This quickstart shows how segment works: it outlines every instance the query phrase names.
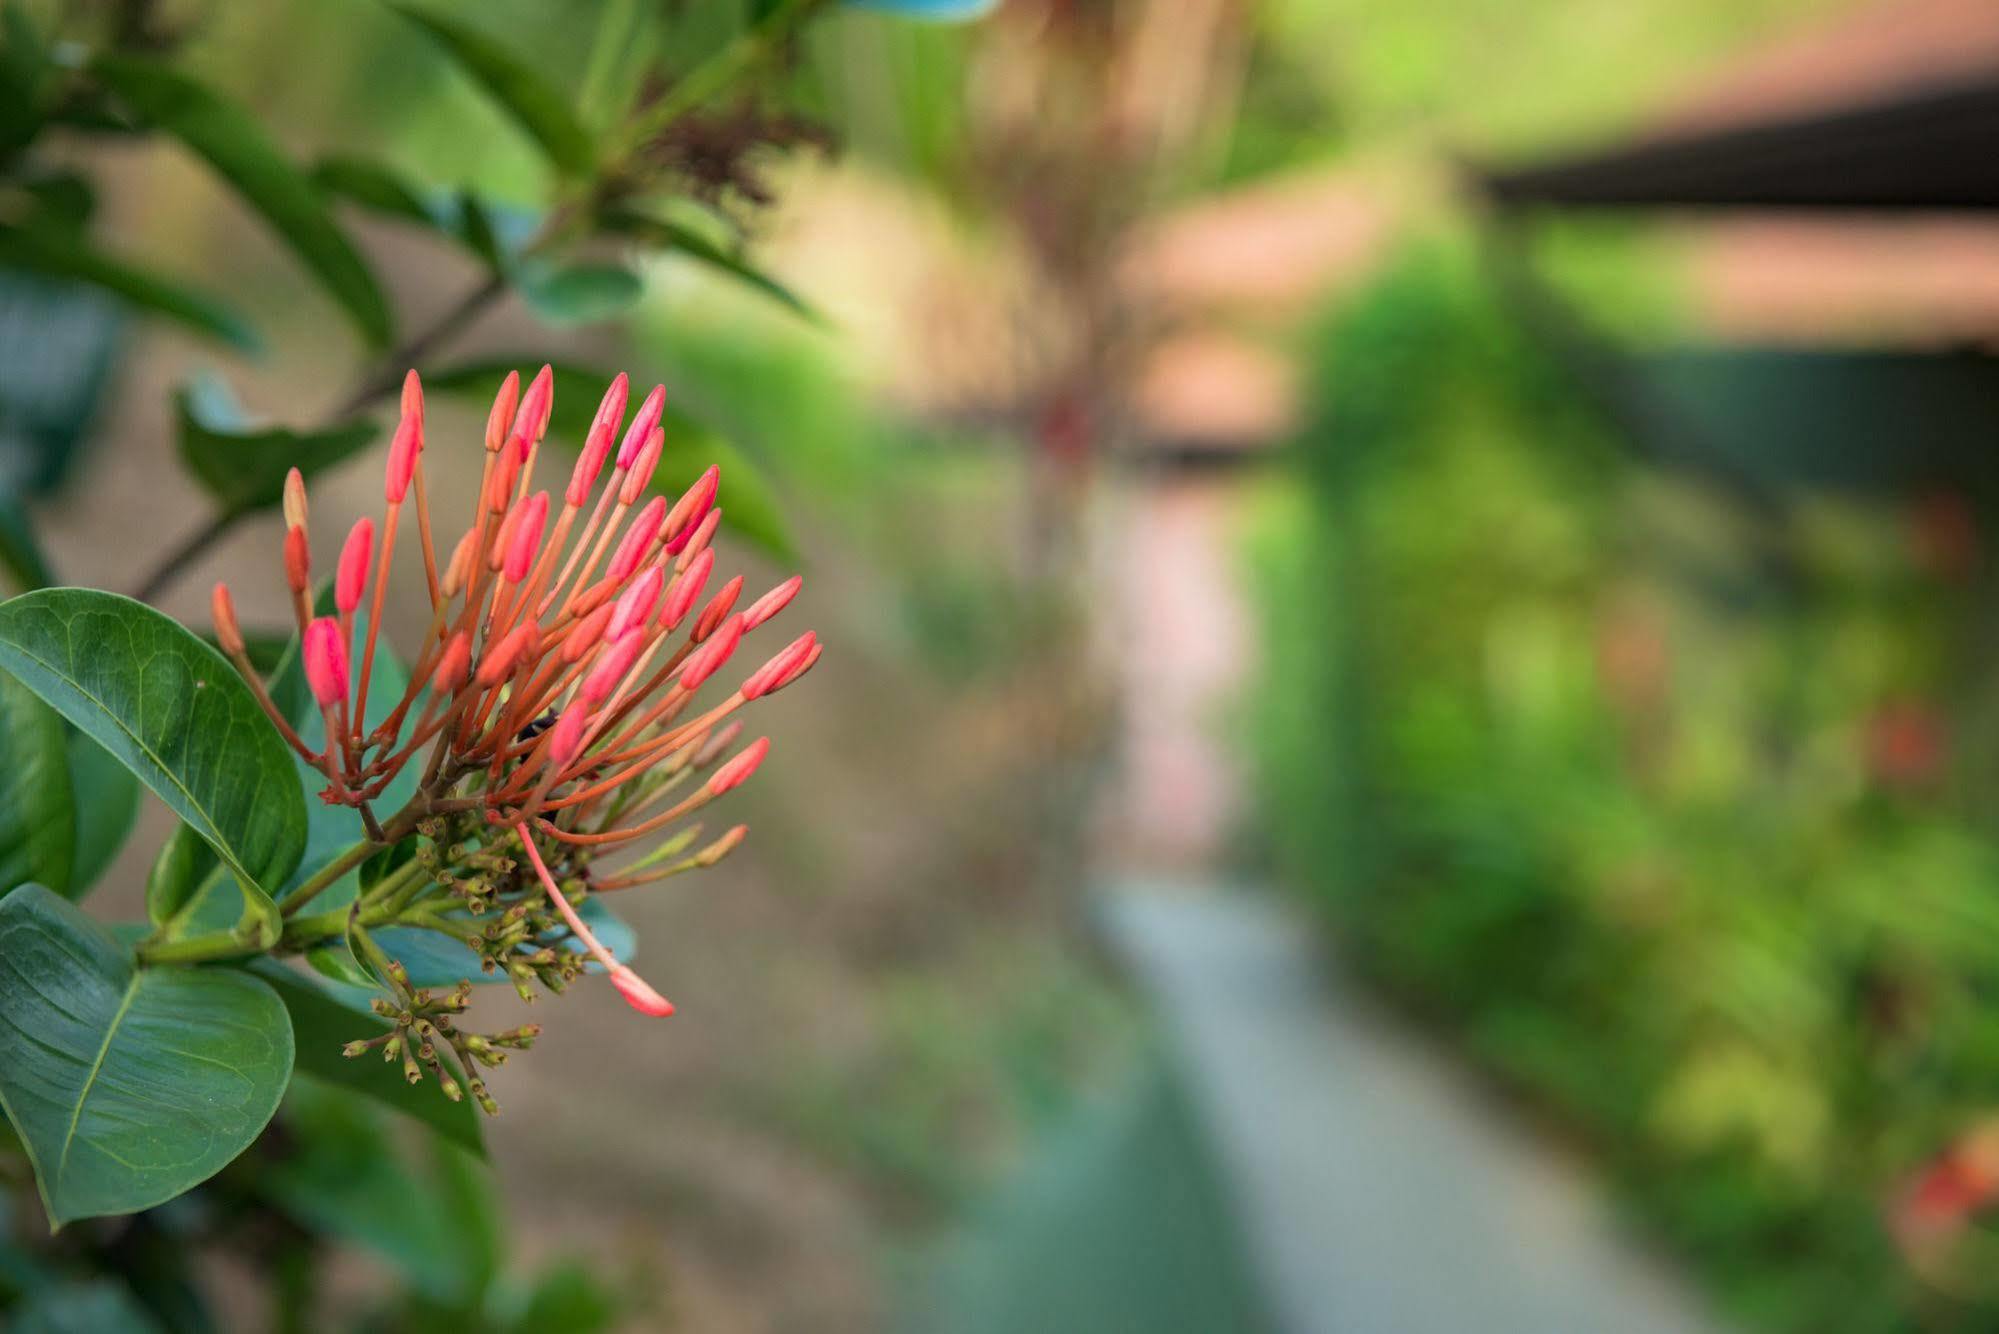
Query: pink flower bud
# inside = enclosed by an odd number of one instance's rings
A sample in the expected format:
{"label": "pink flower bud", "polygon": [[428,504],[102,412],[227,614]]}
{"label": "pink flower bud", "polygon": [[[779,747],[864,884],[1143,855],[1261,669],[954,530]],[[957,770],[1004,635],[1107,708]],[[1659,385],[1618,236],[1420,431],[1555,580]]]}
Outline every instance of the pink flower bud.
{"label": "pink flower bud", "polygon": [[468,633],[461,630],[453,635],[444,649],[432,678],[432,690],[439,695],[448,695],[456,691],[466,680],[469,672],[471,645]]}
{"label": "pink flower bud", "polygon": [[303,526],[287,527],[284,543],[284,560],[287,583],[294,593],[306,592],[310,585],[310,552],[306,532]]}
{"label": "pink flower bud", "polygon": [[501,452],[491,475],[486,501],[489,512],[496,514],[504,512],[512,499],[522,464],[522,457],[514,448],[506,448]]}
{"label": "pink flower bud", "polygon": [[776,654],[746,680],[741,688],[741,692],[746,700],[754,700],[781,687],[793,671],[804,663],[816,646],[816,633],[808,631]]}
{"label": "pink flower bud", "polygon": [[628,399],[629,375],[621,371],[613,378],[605,393],[593,418],[593,426],[603,426],[613,433],[622,420]]}
{"label": "pink flower bud", "polygon": [[510,371],[503,382],[490,411],[485,434],[485,448],[490,453],[498,453],[506,443],[510,425],[514,418],[520,389],[518,372]]}
{"label": "pink flower bud", "polygon": [[739,615],[729,617],[709,640],[693,651],[683,663],[679,682],[684,691],[693,692],[724,664],[740,642],[742,635],[742,619]]}
{"label": "pink flower bud", "polygon": [[739,720],[730,722],[718,732],[711,735],[701,743],[691,762],[696,769],[704,768],[713,763],[737,738],[743,730],[743,723]]}
{"label": "pink flower bud", "polygon": [[773,693],[786,688],[797,681],[810,671],[820,658],[824,645],[816,642],[809,653],[788,673],[779,679],[766,693]]}
{"label": "pink flower bud", "polygon": [[514,524],[506,550],[503,574],[508,582],[517,584],[525,579],[534,562],[543,534],[549,507],[549,497],[546,491],[536,493],[526,501],[524,513]]}
{"label": "pink flower bud", "polygon": [[620,639],[628,628],[643,624],[653,613],[664,584],[664,571],[658,566],[648,567],[644,575],[634,582],[617,601],[606,632],[612,640]]}
{"label": "pink flower bud", "polygon": [[529,507],[529,500],[524,498],[511,503],[493,534],[492,544],[487,556],[488,569],[494,573],[502,570],[512,549],[514,533],[518,530]]}
{"label": "pink flower bud", "polygon": [[615,552],[606,575],[614,583],[622,582],[636,569],[657,533],[665,512],[665,501],[663,497],[655,497],[639,514],[628,528]]}
{"label": "pink flower bud", "polygon": [[566,768],[577,759],[580,753],[591,707],[580,699],[574,701],[564,710],[551,730],[549,743],[548,762],[551,769],[558,772]]}
{"label": "pink flower bud", "polygon": [[420,416],[405,415],[400,421],[392,440],[385,472],[385,498],[388,504],[402,503],[410,485],[418,453],[422,446],[422,420]]}
{"label": "pink flower bud", "polygon": [[590,491],[602,471],[610,449],[613,427],[600,422],[591,427],[573,470],[572,475],[565,492],[565,503],[572,507],[580,507],[586,503]]}
{"label": "pink flower bud", "polygon": [[656,428],[647,439],[626,477],[619,495],[620,502],[628,506],[634,504],[650,483],[664,446],[664,432]]}
{"label": "pink flower bud", "polygon": [[552,368],[545,364],[539,371],[521,399],[519,411],[514,419],[512,434],[531,443],[538,442],[545,434],[552,409]]}
{"label": "pink flower bud", "polygon": [[212,590],[211,610],[218,640],[224,652],[233,657],[242,655],[245,651],[245,646],[229,589],[225,583],[217,582]]}
{"label": "pink flower bud", "polygon": [[675,1007],[631,969],[623,964],[619,964],[610,971],[610,981],[631,1007],[651,1017],[666,1017],[675,1013]]}
{"label": "pink flower bud", "polygon": [[417,425],[418,448],[421,449],[422,429],[424,418],[424,400],[420,379],[415,369],[411,367],[406,373],[401,389],[400,412],[403,419],[414,419]]}
{"label": "pink flower bud", "polygon": [[[719,466],[711,465],[679,499],[669,513],[665,527],[669,540],[669,552],[677,554],[686,544],[686,539],[712,506],[719,487]],[[672,539],[681,539],[680,545],[671,545]]]}
{"label": "pink flower bud", "polygon": [[[705,641],[717,628],[733,608],[743,585],[742,576],[735,576],[724,586],[703,610],[697,619],[691,637],[697,643]],[[744,625],[747,630],[747,621],[745,617]]]}
{"label": "pink flower bud", "polygon": [[643,636],[637,633],[629,633],[612,642],[586,676],[581,687],[580,697],[593,705],[600,704],[609,697],[631,667],[642,646]]}
{"label": "pink flower bud", "polygon": [[676,627],[686,616],[705,585],[713,567],[713,552],[704,553],[676,578],[660,614],[661,620],[669,630]]}
{"label": "pink flower bud", "polygon": [[617,454],[616,466],[621,470],[630,469],[653,431],[661,423],[664,407],[665,387],[657,384],[644,401],[624,435]]}
{"label": "pink flower bud", "polygon": [[307,624],[303,640],[303,655],[308,686],[321,709],[329,709],[346,700],[349,691],[347,650],[336,621],[329,617],[319,617]]}
{"label": "pink flower bud", "polygon": [[307,498],[301,471],[294,466],[288,472],[284,483],[282,505],[284,520],[289,529],[303,529],[307,522]]}
{"label": "pink flower bud", "polygon": [[770,748],[769,737],[761,737],[715,771],[708,780],[707,787],[712,795],[719,796],[745,782],[762,763]]}
{"label": "pink flower bud", "polygon": [[441,583],[441,592],[447,596],[455,596],[465,588],[471,577],[475,548],[476,530],[468,530],[461,536],[448,561]]}
{"label": "pink flower bud", "polygon": [[572,626],[563,639],[561,650],[561,662],[565,665],[570,665],[580,660],[594,647],[602,636],[613,611],[613,607],[608,603],[598,607]]}
{"label": "pink flower bud", "polygon": [[762,596],[745,611],[745,630],[753,630],[773,617],[790,603],[802,586],[802,576],[795,575]]}
{"label": "pink flower bud", "polygon": [[718,506],[708,510],[697,526],[688,533],[682,535],[681,546],[677,548],[670,542],[667,547],[669,553],[679,550],[679,562],[681,569],[700,552],[707,549],[720,523],[723,511]]}
{"label": "pink flower bud", "polygon": [[539,626],[531,621],[517,626],[507,634],[495,645],[489,646],[482,655],[476,675],[476,684],[488,690],[498,685],[511,674],[530,645],[534,643],[539,633]]}
{"label": "pink flower bud", "polygon": [[336,571],[335,600],[338,610],[344,614],[352,614],[361,602],[368,576],[374,529],[371,518],[362,517],[352,526],[341,551]]}

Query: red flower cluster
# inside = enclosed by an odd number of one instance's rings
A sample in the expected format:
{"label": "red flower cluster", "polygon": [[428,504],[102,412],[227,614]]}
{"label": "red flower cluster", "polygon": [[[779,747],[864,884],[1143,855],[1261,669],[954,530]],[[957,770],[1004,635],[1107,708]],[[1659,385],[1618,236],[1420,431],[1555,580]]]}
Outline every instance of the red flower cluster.
{"label": "red flower cluster", "polygon": [[[675,503],[645,496],[663,447],[664,387],[657,385],[625,426],[628,380],[620,374],[601,402],[554,515],[549,491],[531,491],[533,470],[552,410],[552,372],[545,365],[523,394],[513,373],[502,384],[487,421],[485,473],[468,527],[440,565],[423,479],[424,405],[418,376],[408,373],[387,466],[380,550],[373,521],[364,517],[351,528],[336,564],[333,616],[313,616],[306,497],[296,469],[284,489],[284,567],[300,632],[306,681],[327,725],[324,749],[309,748],[274,703],[249,663],[227,586],[216,585],[213,608],[218,637],[290,744],[329,780],[322,799],[356,807],[377,837],[381,829],[369,805],[428,746],[420,792],[426,812],[482,811],[487,823],[514,829],[556,909],[635,1008],[669,1014],[672,1006],[599,944],[557,886],[531,833],[581,850],[621,844],[654,834],[746,780],[766,757],[769,741],[760,738],[711,771],[703,784],[655,813],[681,780],[713,764],[741,730],[731,713],[798,680],[817,662],[822,647],[808,631],[749,674],[733,692],[688,717],[699,689],[729,663],[745,636],[786,607],[802,583],[794,576],[738,611],[743,579],[731,578],[696,609],[713,575],[719,471],[712,467]],[[384,599],[404,505],[412,493],[431,619],[400,702],[371,730],[363,722]],[[739,826],[693,859],[706,866],[742,840]],[[373,583],[366,633],[356,655],[355,618]],[[630,875],[597,888],[623,888],[658,876]],[[609,477],[593,506],[589,497],[609,464]]]}

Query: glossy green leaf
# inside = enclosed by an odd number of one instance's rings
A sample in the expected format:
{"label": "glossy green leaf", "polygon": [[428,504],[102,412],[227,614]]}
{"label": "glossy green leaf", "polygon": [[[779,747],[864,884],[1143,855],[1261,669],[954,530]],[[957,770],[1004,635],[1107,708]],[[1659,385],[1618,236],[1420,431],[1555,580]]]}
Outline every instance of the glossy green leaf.
{"label": "glossy green leaf", "polygon": [[363,420],[320,432],[249,426],[221,381],[202,376],[175,396],[180,455],[186,467],[226,512],[240,513],[277,506],[281,501],[285,475],[294,466],[309,478],[367,447],[378,436],[374,423]]}
{"label": "glossy green leaf", "polygon": [[665,251],[681,254],[722,272],[762,292],[816,323],[825,323],[820,314],[786,286],[741,258],[730,253],[693,229],[682,224],[623,209],[611,209],[600,215],[600,222],[610,231],[629,236]]}
{"label": "glossy green leaf", "polygon": [[366,1008],[366,990],[316,982],[267,957],[252,964],[251,969],[277,992],[290,1016],[295,1037],[296,1071],[359,1094],[417,1120],[474,1155],[485,1156],[478,1113],[472,1101],[450,1102],[431,1080],[415,1086],[405,1080],[399,1063],[385,1063],[378,1050],[353,1059],[341,1054],[347,1042],[374,1037],[388,1030],[389,1024]]}
{"label": "glossy green leaf", "polygon": [[71,868],[70,896],[80,900],[116,858],[136,823],[140,802],[140,787],[134,774],[88,735],[78,732],[70,734],[67,745],[69,776],[75,804],[75,852]]}
{"label": "glossy green leaf", "polygon": [[216,651],[160,612],[119,595],[88,589],[45,589],[0,603],[0,669],[5,669],[108,750],[205,839],[245,887],[244,941],[264,949],[274,942],[282,923],[268,889],[282,884],[297,863],[305,842],[305,815],[290,751],[235,670]]}
{"label": "glossy green leaf", "polygon": [[284,1008],[267,984],[229,969],[138,969],[111,935],[50,889],[27,884],[0,901],[0,1102],[28,1150],[51,1222],[133,1212],[169,1200],[207,1179],[248,1146],[274,1113],[292,1072],[292,1033]]}
{"label": "glossy green leaf", "polygon": [[0,894],[26,881],[37,881],[62,894],[70,893],[75,842],[75,815],[63,721],[50,706],[10,676],[0,672]]}
{"label": "glossy green leaf", "polygon": [[246,352],[260,351],[261,341],[246,321],[225,304],[201,292],[109,256],[77,238],[51,230],[0,226],[0,265],[84,282],[112,293],[132,305],[170,319],[187,328]]}
{"label": "glossy green leaf", "polygon": [[565,175],[586,177],[595,167],[591,137],[557,89],[525,60],[478,29],[429,8],[391,0],[389,6],[430,33],[463,69],[534,139],[555,166]]}
{"label": "glossy green leaf", "polygon": [[[149,920],[164,930],[176,934],[184,927],[197,893],[219,868],[219,861],[213,850],[190,825],[183,823],[177,826],[160,848],[149,871],[146,888],[146,903]],[[234,919],[237,909],[230,904],[226,915],[204,925],[220,930]]]}
{"label": "glossy green leaf", "polygon": [[278,148],[251,114],[201,84],[165,64],[137,57],[100,55],[91,62],[92,72],[145,120],[178,138],[204,160],[273,228],[348,315],[367,341],[378,346],[389,343],[393,329],[388,305],[370,269],[327,211],[321,192]]}
{"label": "glossy green leaf", "polygon": [[629,309],[643,293],[643,284],[637,276],[621,265],[598,262],[582,262],[558,266],[527,265],[515,280],[520,297],[541,317],[556,325],[577,325],[609,319]]}
{"label": "glossy green leaf", "polygon": [[[678,496],[712,464],[721,466],[721,500],[725,526],[781,558],[795,553],[777,499],[760,468],[724,437],[669,406],[663,421],[667,440],[650,489],[663,495]],[[597,370],[571,364],[557,364],[550,440],[566,450],[579,446],[612,376]],[[425,375],[425,386],[429,392],[459,395],[485,406],[509,369],[530,373],[541,361],[524,357],[477,361]]]}

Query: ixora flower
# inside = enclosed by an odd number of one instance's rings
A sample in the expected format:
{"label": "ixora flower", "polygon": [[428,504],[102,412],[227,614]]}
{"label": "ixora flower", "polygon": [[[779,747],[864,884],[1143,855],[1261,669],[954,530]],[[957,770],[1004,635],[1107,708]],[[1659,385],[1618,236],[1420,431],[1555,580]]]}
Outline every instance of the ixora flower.
{"label": "ixora flower", "polygon": [[[765,737],[732,752],[743,725],[731,715],[800,679],[822,651],[812,632],[794,639],[723,694],[710,689],[750,634],[787,607],[802,583],[794,576],[739,610],[740,576],[706,596],[715,564],[719,471],[711,466],[674,504],[646,494],[663,447],[664,387],[655,387],[626,425],[628,379],[621,373],[604,396],[560,497],[533,489],[534,468],[552,411],[553,375],[545,365],[524,392],[512,373],[499,388],[486,426],[484,475],[463,535],[446,550],[435,539],[424,479],[424,400],[417,374],[409,373],[387,463],[383,520],[357,519],[342,546],[332,585],[333,615],[314,615],[305,488],[296,470],[286,479],[283,564],[298,627],[305,681],[324,725],[324,744],[307,744],[250,663],[227,585],[216,585],[212,609],[219,640],[286,741],[327,780],[323,801],[356,808],[375,848],[417,838],[407,862],[378,880],[355,909],[359,943],[404,999],[378,1006],[402,1021],[385,1054],[419,1078],[410,1053],[448,1035],[465,1060],[495,1064],[488,1039],[465,1039],[442,1017],[465,1007],[462,990],[440,1000],[407,987],[407,975],[366,939],[366,926],[416,923],[463,939],[487,971],[504,970],[528,999],[535,979],[558,991],[593,957],[628,1003],[648,1015],[670,1015],[672,1005],[601,942],[578,910],[578,901],[712,865],[744,839],[740,824],[698,849],[699,828],[683,821],[754,774],[770,749]],[[410,655],[409,683],[378,723],[367,724],[382,608],[407,504],[412,506],[430,624]],[[387,817],[374,806],[415,774],[414,793]],[[602,864],[649,841],[657,845],[608,873]]]}

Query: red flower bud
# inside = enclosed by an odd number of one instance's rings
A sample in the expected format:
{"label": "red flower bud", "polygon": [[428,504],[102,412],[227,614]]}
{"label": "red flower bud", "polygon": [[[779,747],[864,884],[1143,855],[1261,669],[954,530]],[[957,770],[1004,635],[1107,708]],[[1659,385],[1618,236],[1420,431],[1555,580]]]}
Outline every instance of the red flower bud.
{"label": "red flower bud", "polygon": [[[697,619],[692,634],[693,640],[698,643],[707,640],[733,608],[743,584],[742,576],[735,576],[724,586],[703,610]],[[743,624],[747,630],[746,617]]]}
{"label": "red flower bud", "polygon": [[590,707],[580,699],[573,702],[564,710],[551,730],[548,757],[549,766],[558,772],[570,765],[580,753]]}
{"label": "red flower bud", "polygon": [[628,399],[629,375],[621,371],[613,378],[606,391],[593,418],[593,426],[604,425],[614,432],[622,420]]}
{"label": "red flower bud", "polygon": [[361,517],[352,527],[341,551],[336,571],[335,602],[341,614],[352,614],[361,602],[368,576],[374,528],[371,518]]}
{"label": "red flower bud", "polygon": [[620,502],[628,506],[634,504],[650,483],[664,446],[664,432],[656,428],[647,439],[626,477],[619,496]]}
{"label": "red flower bud", "polygon": [[405,415],[400,421],[392,440],[385,472],[385,499],[390,505],[402,503],[410,485],[418,453],[422,447],[422,420],[420,416]]}
{"label": "red flower bud", "polygon": [[594,647],[602,636],[613,611],[612,605],[608,603],[598,607],[580,620],[569,630],[562,641],[561,660],[564,665],[570,665],[580,660]]}
{"label": "red flower bud", "polygon": [[682,545],[678,548],[669,542],[667,549],[670,553],[679,549],[679,568],[683,568],[700,552],[707,549],[721,521],[722,510],[717,507],[709,509],[696,527],[682,537]]}
{"label": "red flower bud", "polygon": [[471,649],[470,638],[467,632],[460,630],[453,635],[444,649],[432,678],[432,690],[439,695],[448,695],[456,691],[468,677]]}
{"label": "red flower bud", "polygon": [[308,623],[303,640],[304,665],[309,688],[322,709],[331,708],[347,699],[349,688],[346,646],[334,618],[320,617]]}
{"label": "red flower bud", "polygon": [[675,1006],[628,967],[620,964],[610,970],[610,981],[631,1007],[651,1017],[666,1017],[675,1013]]}
{"label": "red flower bud", "polygon": [[286,576],[289,587],[296,593],[306,592],[310,585],[310,551],[305,529],[301,525],[287,528],[284,541],[284,560]]}
{"label": "red flower bud", "polygon": [[636,633],[628,633],[610,644],[585,678],[579,696],[593,705],[600,704],[609,697],[631,667],[641,648],[643,636]]}
{"label": "red flower bud", "polygon": [[543,534],[549,506],[549,497],[546,491],[536,493],[525,502],[524,512],[514,524],[505,555],[503,574],[508,581],[516,584],[525,579],[534,562]]}
{"label": "red flower bud", "polygon": [[496,644],[488,647],[482,655],[476,675],[476,684],[489,689],[498,685],[513,671],[524,653],[539,635],[539,626],[531,620],[515,627]]}
{"label": "red flower bud", "polygon": [[746,680],[741,688],[741,692],[746,700],[754,700],[787,684],[791,673],[802,665],[817,646],[815,633],[808,631],[776,654]]}
{"label": "red flower bud", "polygon": [[418,448],[421,449],[422,429],[424,418],[424,401],[421,383],[417,371],[411,367],[406,373],[401,389],[400,410],[401,416],[406,419],[413,419],[417,425]]}
{"label": "red flower bud", "polygon": [[514,418],[520,390],[518,373],[510,370],[495,398],[489,414],[485,436],[485,447],[490,454],[499,452],[507,440],[510,424]]}
{"label": "red flower bud", "polygon": [[565,505],[579,508],[586,503],[590,491],[601,473],[610,449],[613,427],[600,422],[591,427],[573,469],[571,478],[565,491]]}
{"label": "red flower bud", "polygon": [[729,617],[712,637],[692,652],[684,662],[681,671],[680,684],[688,693],[696,690],[717,670],[724,664],[740,642],[742,635],[742,618],[738,615]]}
{"label": "red flower bud", "polygon": [[655,497],[640,513],[628,528],[618,547],[608,568],[607,577],[614,583],[622,582],[636,569],[657,533],[665,512],[666,503],[664,497]]}
{"label": "red flower bud", "polygon": [[707,787],[712,795],[719,796],[745,782],[756,770],[769,752],[770,744],[768,737],[761,737],[715,771],[708,780]]}
{"label": "red flower bud", "polygon": [[245,645],[237,619],[232,597],[226,583],[218,582],[214,585],[211,601],[211,610],[218,640],[224,652],[233,657],[242,655],[245,651]]}
{"label": "red flower bud", "polygon": [[[683,548],[694,527],[702,520],[713,503],[719,487],[719,466],[711,465],[679,499],[670,512],[666,521],[665,530],[669,536],[669,553],[678,554]],[[679,539],[679,545],[673,545],[674,539]]]}
{"label": "red flower bud", "polygon": [[537,374],[522,397],[519,410],[514,420],[512,434],[531,444],[540,440],[545,433],[552,410],[552,368],[545,364]]}
{"label": "red flower bud", "polygon": [[753,630],[770,619],[790,603],[802,586],[802,576],[795,575],[762,596],[745,611],[745,630]]}
{"label": "red flower bud", "polygon": [[676,627],[685,617],[700,594],[712,569],[713,552],[703,552],[703,558],[699,558],[677,576],[660,613],[660,618],[669,630]]}
{"label": "red flower bud", "polygon": [[620,469],[630,469],[655,428],[660,425],[663,415],[665,390],[663,385],[656,385],[644,401],[624,435],[617,454],[616,466]]}
{"label": "red flower bud", "polygon": [[657,604],[664,582],[664,571],[658,566],[648,567],[645,574],[631,585],[617,601],[606,634],[615,640],[623,636],[627,628],[642,624],[650,618]]}

